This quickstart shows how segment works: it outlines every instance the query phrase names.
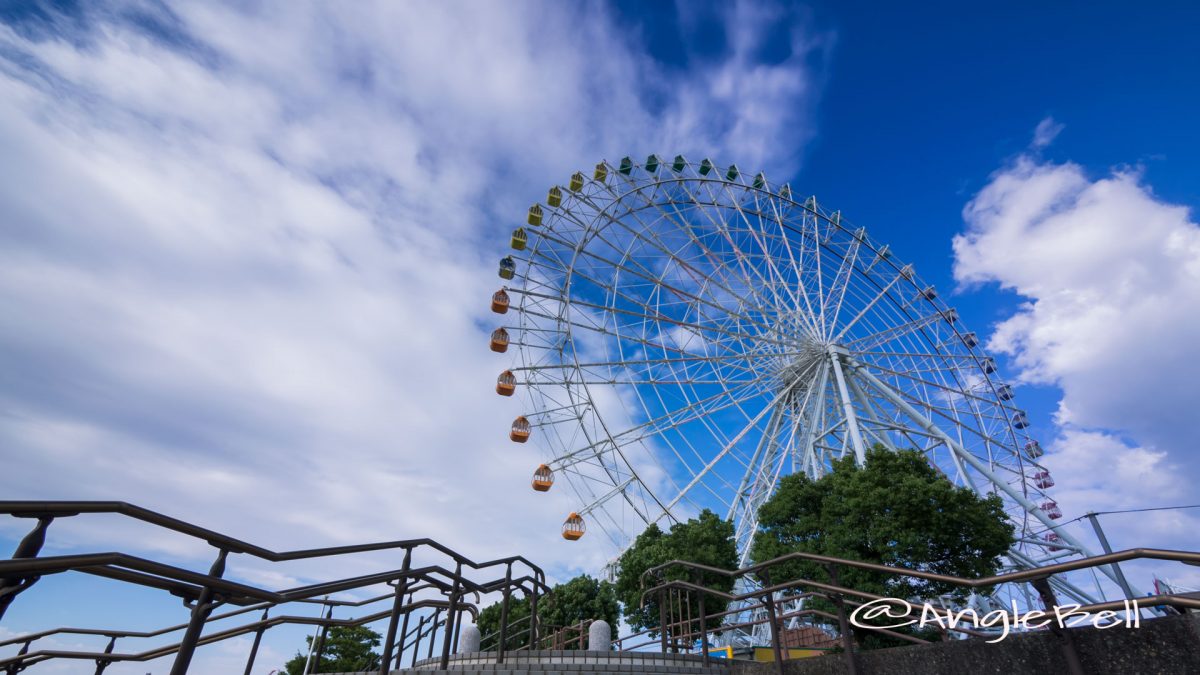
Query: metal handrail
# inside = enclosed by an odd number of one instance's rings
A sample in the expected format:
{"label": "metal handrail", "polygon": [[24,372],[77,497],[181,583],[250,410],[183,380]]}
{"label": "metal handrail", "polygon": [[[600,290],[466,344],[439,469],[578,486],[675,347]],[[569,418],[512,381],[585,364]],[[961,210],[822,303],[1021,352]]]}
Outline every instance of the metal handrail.
{"label": "metal handrail", "polygon": [[[842,566],[945,583],[973,589],[1023,581],[1029,581],[1039,593],[1046,608],[1060,606],[1048,581],[1051,575],[1133,560],[1150,559],[1172,561],[1200,567],[1200,552],[1145,548],[1136,548],[1056,564],[973,579],[802,552],[792,553],[736,570],[728,570],[689,561],[673,560],[647,569],[640,577],[642,607],[650,594],[656,594],[661,607],[669,590],[698,594],[702,604],[704,595],[715,595],[730,602],[763,599],[768,616],[749,625],[770,622],[775,659],[779,664],[779,673],[783,672],[781,646],[775,629],[780,617],[776,616],[774,598],[777,594],[798,588],[818,589],[817,594],[835,601],[848,671],[853,675],[857,672],[853,641],[845,613],[845,604],[858,604],[846,600],[847,595],[873,600],[886,599],[882,596],[838,585],[837,568]],[[661,580],[670,568],[683,568],[696,573],[705,573],[732,578],[755,576],[761,580],[762,587],[740,594],[727,593],[683,580],[666,581],[646,589],[646,580],[652,575]],[[804,578],[774,584],[770,583],[770,570],[778,566],[796,560],[822,563],[829,572],[831,584]],[[1177,608],[1200,609],[1200,599],[1181,594],[1163,594],[1138,598],[1138,604],[1145,607],[1171,606]],[[1070,631],[1052,622],[1049,629],[1059,638],[1070,673],[1083,673]],[[1075,612],[1092,614],[1129,608],[1126,601],[1112,601],[1072,607]],[[661,610],[664,630],[660,631],[661,649],[667,650],[667,635],[672,627],[683,625],[683,621],[667,623],[665,610]],[[946,619],[954,616],[953,610],[930,608],[932,613]],[[700,631],[705,656],[707,661],[707,630]],[[743,609],[719,613],[724,616]],[[865,629],[880,630],[874,627],[860,626]]]}
{"label": "metal handrail", "polygon": [[[98,674],[112,661],[145,660],[175,653],[172,675],[185,674],[196,647],[252,632],[257,634],[246,668],[249,673],[263,630],[286,622],[322,626],[321,642],[328,627],[359,625],[389,616],[388,636],[380,673],[390,664],[400,615],[404,616],[400,645],[403,651],[410,612],[429,606],[446,611],[447,620],[430,624],[431,632],[442,625],[444,633],[441,658],[446,663],[463,612],[476,616],[476,604],[464,601],[464,593],[476,596],[502,590],[507,598],[515,590],[531,598],[535,617],[537,596],[551,592],[542,569],[521,555],[476,562],[429,538],[278,552],[125,502],[0,501],[0,513],[39,521],[20,543],[10,560],[0,562],[0,619],[14,599],[45,575],[76,571],[170,592],[192,608],[190,621],[154,631],[125,631],[62,627],[1,641],[0,646],[23,644],[20,654],[0,660],[0,666],[13,673],[50,658],[95,659]],[[218,550],[217,559],[206,574],[119,552],[38,557],[50,524],[56,519],[85,513],[114,513],[205,541]],[[243,553],[272,563],[395,549],[404,550],[404,565],[399,569],[281,590],[264,589],[222,578],[228,553]],[[272,607],[291,602],[316,603],[315,597],[382,584],[395,585],[395,592],[359,601],[322,599],[319,604],[329,609],[325,617],[265,616]],[[28,651],[33,641],[56,634],[98,635],[110,638],[106,651],[97,653],[53,650]],[[114,652],[115,639],[153,637],[183,629],[185,633],[178,643],[135,653]],[[331,619],[334,606],[361,606],[393,597],[393,608],[356,620]],[[206,624],[256,610],[265,611],[261,620],[201,637]],[[438,565],[411,568],[413,550],[426,547],[450,557],[454,570]],[[505,569],[504,577],[478,582],[463,575],[463,568],[481,570],[501,566]],[[443,593],[448,599],[414,601],[414,593],[429,588]],[[224,604],[243,605],[237,610],[213,616],[211,611]],[[513,565],[524,565],[530,572],[514,578]],[[536,636],[537,622],[533,621],[531,643]]]}

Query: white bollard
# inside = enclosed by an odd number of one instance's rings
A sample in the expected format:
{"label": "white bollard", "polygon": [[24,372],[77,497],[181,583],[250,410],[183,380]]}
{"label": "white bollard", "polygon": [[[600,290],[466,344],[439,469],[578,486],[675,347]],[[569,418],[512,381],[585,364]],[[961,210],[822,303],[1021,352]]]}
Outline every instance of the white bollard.
{"label": "white bollard", "polygon": [[479,652],[481,643],[481,634],[479,628],[473,624],[463,625],[460,631],[458,648],[456,653],[459,654]]}
{"label": "white bollard", "polygon": [[611,628],[608,623],[602,620],[596,620],[591,623],[589,629],[588,650],[607,652],[611,650]]}

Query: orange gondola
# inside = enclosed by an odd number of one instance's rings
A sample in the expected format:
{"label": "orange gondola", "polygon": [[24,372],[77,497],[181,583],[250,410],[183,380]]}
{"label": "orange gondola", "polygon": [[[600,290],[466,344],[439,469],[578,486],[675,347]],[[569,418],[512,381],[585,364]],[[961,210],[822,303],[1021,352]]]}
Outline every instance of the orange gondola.
{"label": "orange gondola", "polygon": [[509,336],[507,332],[504,328],[498,328],[491,334],[490,345],[490,349],[495,352],[502,353],[507,351],[509,343]]}
{"label": "orange gondola", "polygon": [[496,393],[503,396],[512,396],[515,390],[516,382],[516,378],[512,371],[506,370],[497,377],[496,389]]}
{"label": "orange gondola", "polygon": [[494,313],[501,314],[507,313],[510,303],[510,298],[504,289],[501,289],[492,296],[491,305],[491,309]]}
{"label": "orange gondola", "polygon": [[562,526],[562,538],[572,541],[580,539],[584,534],[586,530],[585,524],[583,518],[575,512],[571,512]]}
{"label": "orange gondola", "polygon": [[528,420],[523,416],[518,416],[514,421],[511,428],[510,439],[515,442],[523,443],[527,441],[531,433],[531,426]]}
{"label": "orange gondola", "polygon": [[552,471],[546,464],[542,464],[534,471],[532,482],[532,487],[535,491],[544,492],[549,491],[553,484],[554,480],[554,476]]}

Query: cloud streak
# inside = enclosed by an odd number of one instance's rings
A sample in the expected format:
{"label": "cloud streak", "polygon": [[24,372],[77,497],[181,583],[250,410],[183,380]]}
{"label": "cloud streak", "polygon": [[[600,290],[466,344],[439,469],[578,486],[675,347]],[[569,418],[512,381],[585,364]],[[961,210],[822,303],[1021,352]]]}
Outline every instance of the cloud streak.
{"label": "cloud streak", "polygon": [[[563,490],[537,496],[525,486],[541,455],[504,437],[520,403],[492,394],[493,377],[507,365],[484,347],[493,320],[486,309],[506,235],[527,205],[572,172],[603,158],[681,152],[790,176],[814,132],[812,118],[832,38],[795,24],[782,59],[763,64],[755,56],[771,23],[795,18],[742,3],[732,5],[727,52],[669,67],[655,60],[607,9],[598,5],[363,2],[333,6],[274,2],[244,7],[221,3],[104,3],[79,15],[0,26],[0,211],[0,312],[15,319],[0,326],[0,442],[6,459],[0,489],[10,499],[124,499],[279,549],[430,535],[477,558],[532,551],[559,575],[599,566],[613,553],[599,536],[568,546],[557,535],[562,516],[575,505]],[[118,542],[70,521],[54,525],[49,551],[124,547],[193,563],[209,555],[190,544],[120,528]],[[310,566],[295,572],[300,580],[329,574]],[[239,573],[260,579],[268,571],[246,568]]]}

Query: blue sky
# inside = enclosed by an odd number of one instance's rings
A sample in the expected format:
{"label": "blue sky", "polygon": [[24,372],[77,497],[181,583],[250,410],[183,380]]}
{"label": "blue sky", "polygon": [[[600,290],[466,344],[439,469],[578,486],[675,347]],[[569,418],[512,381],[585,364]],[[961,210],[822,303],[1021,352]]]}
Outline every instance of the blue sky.
{"label": "blue sky", "polygon": [[[1086,511],[1194,503],[1200,465],[1186,417],[1200,402],[1200,370],[1192,346],[1200,341],[1199,155],[1200,53],[1190,35],[1200,9],[1133,11],[1113,5],[880,8],[866,4],[678,3],[345,4],[129,2],[0,5],[0,362],[0,494],[6,499],[125,499],[280,549],[429,535],[479,558],[535,550],[558,577],[595,569],[612,554],[598,538],[565,545],[556,528],[572,504],[562,492],[536,498],[524,486],[538,453],[502,440],[513,411],[490,392],[496,365],[484,348],[495,259],[514,220],[551,185],[603,158],[681,153],[760,169],[842,210],[944,291],[972,329],[989,336],[1046,446],[1068,519]],[[136,592],[137,615],[117,617],[100,600],[116,593],[107,583],[63,577],[45,580],[11,609],[0,636],[64,622],[57,600],[79,591],[94,600],[71,622],[156,627],[182,618],[179,603]],[[83,522],[55,524],[46,553],[123,548],[201,569],[208,552],[137,528],[116,528],[116,543]],[[1148,517],[1110,516],[1113,544],[1197,549],[1195,515],[1165,511]],[[275,586],[322,578],[329,570],[303,565],[283,572],[240,562],[231,574]],[[249,645],[204,653],[199,672],[223,672]],[[286,658],[301,638],[281,630],[266,657]],[[0,544],[13,546],[25,523],[2,522]],[[351,563],[356,570],[396,562],[378,557]]]}

